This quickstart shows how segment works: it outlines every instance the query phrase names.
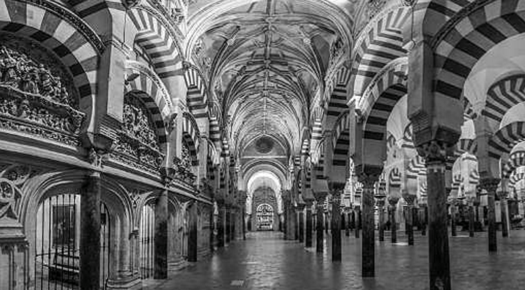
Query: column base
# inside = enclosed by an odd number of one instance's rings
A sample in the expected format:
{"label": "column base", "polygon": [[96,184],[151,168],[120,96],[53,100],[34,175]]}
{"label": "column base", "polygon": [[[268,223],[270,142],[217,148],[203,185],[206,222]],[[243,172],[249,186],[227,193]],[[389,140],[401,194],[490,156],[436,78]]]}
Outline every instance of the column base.
{"label": "column base", "polygon": [[135,290],[142,289],[142,286],[143,287],[141,278],[137,275],[132,275],[134,276],[124,277],[120,278],[112,280],[112,279],[108,280],[107,284],[107,288],[108,290],[117,289],[126,289]]}

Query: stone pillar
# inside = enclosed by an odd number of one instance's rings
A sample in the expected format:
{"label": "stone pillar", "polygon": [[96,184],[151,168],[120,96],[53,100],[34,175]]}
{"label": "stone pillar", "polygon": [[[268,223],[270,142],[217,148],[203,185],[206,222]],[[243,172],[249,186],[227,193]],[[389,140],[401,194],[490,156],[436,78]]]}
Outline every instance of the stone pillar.
{"label": "stone pillar", "polygon": [[299,239],[299,230],[300,232],[299,225],[299,212],[294,207],[294,239],[297,240]]}
{"label": "stone pillar", "polygon": [[80,231],[80,288],[88,290],[98,290],[100,287],[100,238],[101,216],[100,208],[101,202],[101,185],[100,172],[96,171],[90,173],[81,193],[81,199],[80,212],[81,210]]}
{"label": "stone pillar", "polygon": [[340,210],[341,198],[345,185],[344,183],[333,183],[331,187],[332,187],[332,220],[331,224],[332,240],[332,261],[341,261],[342,256],[341,251],[341,208]]}
{"label": "stone pillar", "polygon": [[166,279],[168,271],[168,229],[167,225],[168,221],[168,191],[166,187],[159,195],[156,201],[155,208],[155,231],[154,244],[155,248],[154,257],[154,279]]}
{"label": "stone pillar", "polygon": [[502,229],[502,237],[508,237],[509,233],[509,226],[508,205],[508,198],[507,200],[508,194],[505,192],[501,192],[497,194],[500,200],[501,213]]}
{"label": "stone pillar", "polygon": [[475,197],[469,197],[467,203],[468,201],[468,212],[469,224],[468,222],[469,235],[470,237],[474,237],[474,226],[475,222],[474,203]]}
{"label": "stone pillar", "polygon": [[379,241],[384,241],[384,226],[385,222],[384,221],[384,211],[385,199],[383,198],[378,198],[376,202],[377,206],[378,206],[379,216],[379,223],[378,227],[379,231]]}
{"label": "stone pillar", "polygon": [[299,236],[299,242],[304,243],[305,233],[304,225],[305,227],[304,216],[304,206],[300,207],[299,206],[298,212],[299,218],[298,218]]}
{"label": "stone pillar", "polygon": [[196,262],[198,254],[198,223],[197,204],[193,203],[189,209],[189,221],[188,244],[188,262]]}
{"label": "stone pillar", "polygon": [[501,179],[495,178],[483,178],[481,181],[481,187],[487,191],[488,199],[488,230],[489,252],[497,252],[497,233],[495,207],[495,200],[496,190],[499,183]]}
{"label": "stone pillar", "polygon": [[225,216],[224,223],[225,221],[224,228],[224,232],[225,240],[224,238],[225,245],[230,243],[230,225],[231,221],[230,208],[228,205],[225,205]]}
{"label": "stone pillar", "polygon": [[400,198],[392,196],[388,197],[389,206],[389,210],[391,225],[391,242],[393,243],[397,243],[397,231],[396,214],[397,204],[399,199]]}
{"label": "stone pillar", "polygon": [[445,185],[445,179],[446,155],[447,145],[434,140],[424,144],[417,150],[424,155],[426,160],[427,176],[427,193],[429,237],[429,258],[430,290],[451,290],[449,251],[448,240],[448,231],[447,222],[448,214],[446,205],[447,201],[447,197]]}
{"label": "stone pillar", "polygon": [[318,200],[317,198],[316,211],[316,252],[321,253],[323,252],[323,241],[324,237],[323,230],[323,225],[324,221],[323,220],[324,202],[324,198],[319,198]]}
{"label": "stone pillar", "polygon": [[360,236],[360,231],[361,217],[361,213],[360,206],[355,206],[354,211],[354,216],[353,218],[355,222],[355,238],[359,238]]}
{"label": "stone pillar", "polygon": [[409,245],[413,245],[414,243],[413,219],[413,214],[412,212],[416,196],[414,195],[407,194],[402,197],[406,200],[407,205],[405,209],[405,219],[406,231]]}
{"label": "stone pillar", "polygon": [[217,246],[220,247],[224,247],[225,245],[225,226],[226,212],[225,207],[222,201],[217,201],[219,214],[217,216]]}
{"label": "stone pillar", "polygon": [[312,206],[312,202],[310,201],[306,201],[306,217],[305,224],[306,222],[305,229],[305,247],[310,249],[313,245],[313,225]]}
{"label": "stone pillar", "polygon": [[359,177],[359,181],[363,183],[362,206],[362,277],[375,277],[375,223],[374,190],[374,185],[378,180],[380,169],[378,172],[370,173],[364,172]]}
{"label": "stone pillar", "polygon": [[451,223],[451,236],[457,236],[456,221],[457,209],[457,205],[458,201],[456,198],[452,198],[450,204]]}
{"label": "stone pillar", "polygon": [[346,212],[342,214],[346,215],[345,216],[345,225],[344,223],[345,231],[345,236],[349,237],[350,235],[350,213]]}

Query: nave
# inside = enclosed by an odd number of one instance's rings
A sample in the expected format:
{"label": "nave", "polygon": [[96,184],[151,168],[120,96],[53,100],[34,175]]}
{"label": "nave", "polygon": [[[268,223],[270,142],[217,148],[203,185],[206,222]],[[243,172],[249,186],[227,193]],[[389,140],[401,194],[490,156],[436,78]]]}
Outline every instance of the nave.
{"label": "nave", "polygon": [[[209,262],[195,264],[171,276],[167,280],[154,282],[145,288],[164,290],[174,289],[197,290],[219,289],[224,290],[236,290],[247,289],[268,290],[272,289],[303,290],[331,289],[338,290],[402,290],[409,289],[428,290],[428,239],[420,233],[415,234],[415,246],[408,246],[406,235],[400,233],[398,243],[391,243],[389,234],[385,242],[376,242],[376,278],[361,278],[361,243],[353,231],[342,239],[342,262],[335,263],[331,262],[331,235],[325,235],[323,242],[325,247],[322,253],[316,253],[315,242],[313,248],[306,248],[297,241],[283,240],[283,233],[264,231],[246,233],[246,240],[238,240],[214,253]],[[498,255],[485,252],[487,233],[479,233],[473,238],[468,238],[468,233],[459,232],[457,236],[450,238],[451,253],[452,283],[455,289],[483,290],[506,289],[520,289],[525,282],[525,269],[522,265],[525,258],[525,253],[522,246],[525,241],[525,230],[511,231],[511,237],[501,240]]]}

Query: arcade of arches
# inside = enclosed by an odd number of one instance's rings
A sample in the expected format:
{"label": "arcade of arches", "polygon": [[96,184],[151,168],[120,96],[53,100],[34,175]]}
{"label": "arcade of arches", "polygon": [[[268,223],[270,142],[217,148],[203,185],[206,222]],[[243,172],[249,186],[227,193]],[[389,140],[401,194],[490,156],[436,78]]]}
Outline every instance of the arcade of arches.
{"label": "arcade of arches", "polygon": [[449,238],[461,231],[488,233],[486,252],[497,252],[500,241],[523,227],[525,182],[525,0],[0,0],[0,289],[141,289],[149,280],[162,279],[192,263],[207,263],[206,257],[252,231],[284,232],[284,240],[299,240],[296,246],[330,248],[332,261],[344,260],[342,239],[351,229],[360,240],[361,277],[376,277],[377,242],[406,237],[410,246],[422,232],[428,236],[428,273],[430,289],[452,289]]}

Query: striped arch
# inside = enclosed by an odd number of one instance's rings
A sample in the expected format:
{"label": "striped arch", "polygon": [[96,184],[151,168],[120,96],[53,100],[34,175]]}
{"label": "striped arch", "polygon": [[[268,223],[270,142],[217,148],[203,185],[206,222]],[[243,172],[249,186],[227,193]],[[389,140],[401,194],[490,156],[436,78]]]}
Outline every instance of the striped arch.
{"label": "striped arch", "polygon": [[402,32],[403,26],[410,17],[410,8],[403,6],[388,10],[383,13],[377,15],[374,19],[361,34],[356,43],[356,48],[354,52],[354,59],[352,69],[353,80],[351,80],[354,95],[361,96],[372,79],[381,69],[391,61],[399,57],[406,55],[406,51],[402,48],[403,44],[403,39]]}
{"label": "striped arch", "polygon": [[333,166],[341,167],[345,167],[346,171],[346,165],[348,161],[349,145],[350,145],[349,140],[350,140],[349,131],[350,123],[349,117],[349,113],[350,112],[346,111],[339,117],[332,131],[333,160],[332,163]]}
{"label": "striped arch", "polygon": [[515,185],[520,181],[525,179],[525,172],[518,172],[520,173],[514,172],[516,173],[512,174],[509,180],[509,188],[514,188]]}
{"label": "striped arch", "polygon": [[409,194],[416,195],[420,190],[420,186],[418,177],[422,176],[426,176],[426,171],[425,162],[424,158],[417,154],[415,157],[411,159],[407,167],[405,176],[406,180],[406,189]]}
{"label": "striped arch", "polygon": [[[453,19],[451,25],[446,25],[444,29],[434,38],[432,43],[435,54],[435,85],[434,89],[436,98],[446,97],[460,100],[465,82],[475,64],[488,51],[504,40],[513,36],[525,32],[525,1],[508,1],[496,0],[476,9],[468,10],[466,14],[461,13],[462,18]],[[434,13],[439,13],[433,7]],[[446,5],[448,11],[448,7],[452,5]]]}
{"label": "striped arch", "polygon": [[391,135],[388,135],[386,144],[386,148],[387,156],[393,149],[394,151],[397,146],[397,142],[394,136],[390,134]]}
{"label": "striped arch", "polygon": [[312,134],[311,135],[311,150],[316,150],[317,147],[323,137],[323,119],[324,109],[320,106],[315,108],[312,114],[312,119],[313,124],[311,130]]}
{"label": "striped arch", "polygon": [[385,138],[387,121],[394,107],[401,98],[407,93],[406,80],[403,76],[407,74],[408,69],[407,58],[403,57],[395,60],[390,63],[374,77],[370,85],[365,92],[359,102],[358,107],[365,122],[364,131],[364,139],[375,140],[381,141]]}
{"label": "striped arch", "polygon": [[469,184],[473,186],[477,186],[478,185],[480,181],[480,177],[479,173],[477,169],[475,169],[471,171],[469,175]]}
{"label": "striped arch", "polygon": [[73,14],[67,15],[71,18],[63,17],[58,11],[69,14],[61,8],[54,9],[55,4],[49,3],[42,5],[27,2],[8,0],[0,0],[0,32],[6,32],[15,34],[19,36],[25,36],[40,43],[45,47],[54,52],[64,66],[68,68],[73,78],[74,86],[78,89],[81,110],[85,112],[88,119],[84,130],[93,131],[95,125],[92,117],[95,107],[97,80],[97,73],[99,56],[105,48],[98,35],[87,26]]}
{"label": "striped arch", "polygon": [[139,63],[134,61],[126,61],[126,77],[133,76],[133,80],[127,81],[125,87],[126,93],[134,91],[141,91],[151,97],[150,104],[145,101],[147,107],[150,108],[156,107],[156,111],[153,112],[154,120],[160,120],[166,122],[170,119],[174,110],[169,94],[163,83],[160,80],[155,74],[151,73],[150,69]]}
{"label": "striped arch", "polygon": [[189,113],[185,112],[183,114],[182,132],[184,133],[182,135],[189,149],[192,162],[192,165],[198,165],[198,151],[200,139],[200,135],[198,127],[196,122],[194,118]]}
{"label": "striped arch", "polygon": [[227,139],[228,138],[223,137],[221,146],[222,148],[221,156],[224,157],[226,157],[230,155],[230,148],[229,143]]}
{"label": "striped arch", "polygon": [[424,158],[419,155],[417,155],[409,162],[406,173],[406,178],[409,179],[417,179],[417,177],[421,174],[426,174],[426,171],[425,162]]}
{"label": "striped arch", "polygon": [[473,155],[476,155],[477,151],[477,144],[475,139],[471,139],[464,138],[460,139],[456,145],[456,150],[460,155],[466,152]]}
{"label": "striped arch", "polygon": [[[130,10],[128,14],[138,31],[134,41],[143,47],[150,58],[155,71],[161,79],[172,77],[180,74],[181,64],[183,58],[175,32],[170,29],[171,25],[159,15],[154,15],[152,10],[140,6]],[[169,86],[166,82],[168,88]]]}
{"label": "striped arch", "polygon": [[399,169],[400,168],[395,167],[394,168],[390,170],[388,180],[389,188],[398,188],[398,190],[401,186],[402,180],[402,175]]}
{"label": "striped arch", "polygon": [[187,89],[187,104],[190,111],[196,119],[204,118],[208,118],[208,110],[207,89],[206,84],[198,70],[195,67],[191,66],[185,70],[184,77]]}
{"label": "striped arch", "polygon": [[302,143],[301,148],[301,154],[303,155],[307,155],[309,152],[310,144],[310,140],[305,138]]}
{"label": "striped arch", "polygon": [[498,130],[494,136],[489,140],[489,151],[488,153],[489,157],[494,159],[499,160],[504,153],[509,153],[514,146],[518,143],[525,140],[525,122],[515,122],[509,124],[502,128]]}
{"label": "striped arch", "polygon": [[464,118],[464,122],[466,122],[468,120],[472,120],[476,119],[478,115],[477,114],[474,110],[472,105],[466,97],[463,97]]}
{"label": "striped arch", "polygon": [[517,168],[525,165],[525,151],[521,150],[519,150],[511,153],[507,162],[503,167],[501,175],[502,178],[509,178],[510,176]]}
{"label": "striped arch", "polygon": [[325,178],[324,173],[325,151],[325,139],[322,139],[318,144],[316,148],[312,151],[311,158],[313,165],[314,163],[314,167],[313,169],[315,178],[320,179],[321,179]]}
{"label": "striped arch", "polygon": [[337,73],[332,81],[332,86],[334,87],[329,88],[329,92],[332,92],[328,100],[328,105],[326,113],[327,117],[325,127],[328,128],[332,128],[335,122],[342,112],[348,108],[347,101],[349,95],[347,91],[347,87],[351,76],[351,71],[344,66],[342,66]]}
{"label": "striped arch", "polygon": [[451,189],[451,195],[458,195],[458,191],[461,187],[461,186],[464,181],[464,179],[460,172],[459,174],[457,174],[453,175]]}
{"label": "striped arch", "polygon": [[407,150],[413,149],[414,150],[416,149],[413,142],[413,133],[412,124],[410,123],[405,129],[403,135],[402,143],[401,148],[406,151]]}
{"label": "striped arch", "polygon": [[520,74],[507,77],[497,82],[490,87],[487,94],[487,98],[485,107],[481,114],[485,116],[489,119],[494,121],[498,125],[500,124],[506,112],[514,106],[525,101],[525,74]]}

